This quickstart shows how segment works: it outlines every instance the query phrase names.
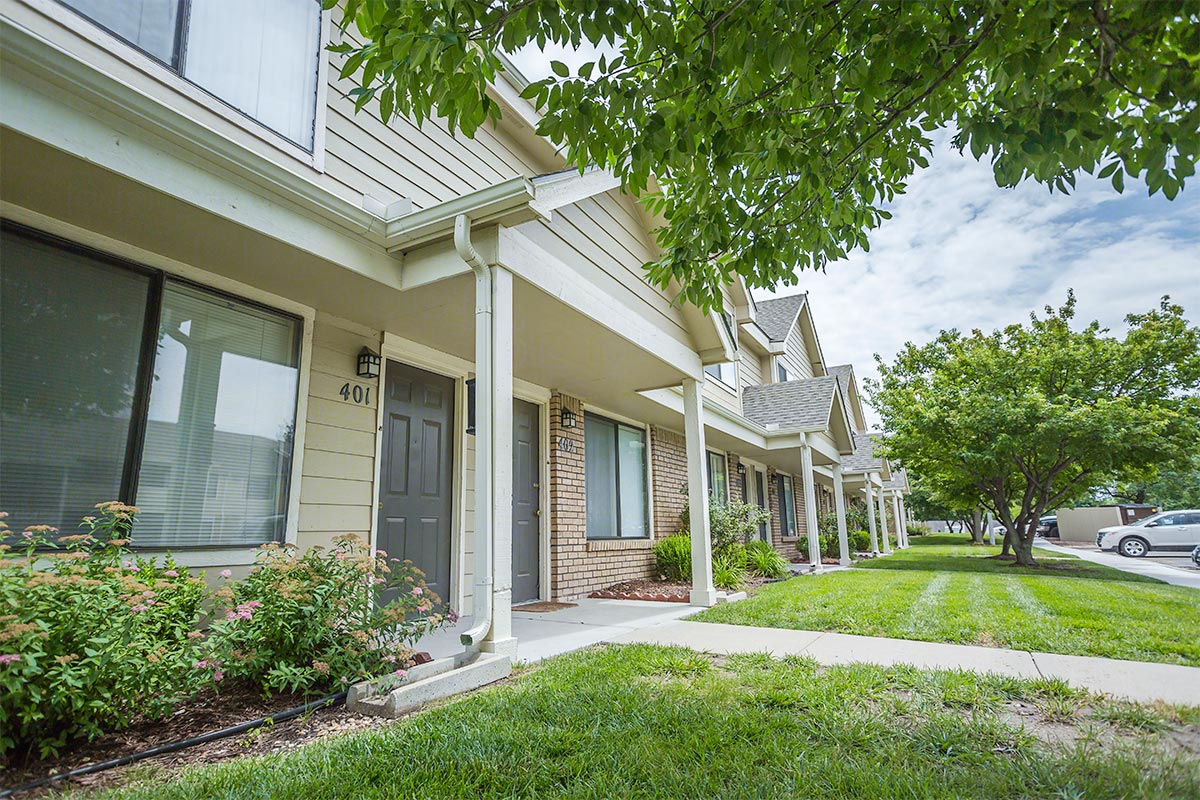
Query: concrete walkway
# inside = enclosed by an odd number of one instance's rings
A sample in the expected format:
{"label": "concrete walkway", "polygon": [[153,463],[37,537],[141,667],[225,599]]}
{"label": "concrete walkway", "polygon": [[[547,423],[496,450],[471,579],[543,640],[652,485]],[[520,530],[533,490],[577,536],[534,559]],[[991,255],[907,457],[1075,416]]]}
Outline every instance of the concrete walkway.
{"label": "concrete walkway", "polygon": [[922,668],[959,669],[1025,678],[1058,677],[1076,687],[1142,702],[1162,701],[1185,705],[1200,705],[1200,668],[1091,657],[1050,654],[992,648],[818,632],[696,622],[678,620],[640,628],[604,640],[616,643],[646,643],[681,646],[719,654],[766,652],[774,656],[801,655],[816,659],[820,664],[835,665],[857,662],[887,666],[907,664]]}
{"label": "concrete walkway", "polygon": [[1081,559],[1131,573],[1158,579],[1173,585],[1200,589],[1200,572],[1179,568],[1156,562],[1151,558],[1130,558],[1111,553],[1081,548],[1066,547],[1040,539],[1035,539],[1035,546],[1052,552],[1073,555]]}

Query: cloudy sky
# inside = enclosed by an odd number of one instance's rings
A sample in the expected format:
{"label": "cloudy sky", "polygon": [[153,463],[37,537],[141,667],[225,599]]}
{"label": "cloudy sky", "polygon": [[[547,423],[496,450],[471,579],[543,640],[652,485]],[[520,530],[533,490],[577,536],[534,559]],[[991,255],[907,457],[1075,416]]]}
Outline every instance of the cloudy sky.
{"label": "cloudy sky", "polygon": [[1192,321],[1200,324],[1200,182],[1191,183],[1172,203],[1160,195],[1150,198],[1141,185],[1127,184],[1125,194],[1117,194],[1108,182],[1083,178],[1073,195],[1052,194],[1032,183],[1010,191],[996,187],[990,167],[943,145],[936,150],[929,168],[914,176],[906,193],[891,206],[894,216],[871,235],[871,252],[853,252],[847,260],[830,265],[825,273],[803,273],[797,287],[778,286],[778,295],[808,290],[824,355],[831,364],[852,362],[860,379],[875,375],[874,353],[888,359],[908,341],[923,343],[945,328],[990,330],[1027,319],[1029,311],[1063,303],[1069,288],[1076,290],[1078,320],[1095,320],[1121,331],[1126,313],[1150,310],[1165,293],[1184,307]]}
{"label": "cloudy sky", "polygon": [[[1127,313],[1152,309],[1164,293],[1183,306],[1194,323],[1200,324],[1200,181],[1195,180],[1173,201],[1147,196],[1144,186],[1129,180],[1123,194],[1117,194],[1108,182],[1082,177],[1072,195],[1053,194],[1031,182],[1011,191],[996,187],[989,164],[959,154],[942,138],[927,169],[913,176],[907,192],[889,207],[894,216],[871,235],[871,253],[855,252],[823,273],[803,273],[797,286],[778,286],[775,295],[808,291],[823,351],[829,364],[852,363],[860,380],[875,376],[875,353],[888,360],[908,341],[922,343],[946,328],[990,330],[1027,319],[1030,312],[1048,304],[1060,306],[1070,287],[1076,291],[1078,321],[1095,319],[1119,332]],[[594,50],[568,51],[550,45],[544,53],[530,48],[512,57],[517,67],[531,80],[548,75],[550,58],[576,65],[595,56]]]}

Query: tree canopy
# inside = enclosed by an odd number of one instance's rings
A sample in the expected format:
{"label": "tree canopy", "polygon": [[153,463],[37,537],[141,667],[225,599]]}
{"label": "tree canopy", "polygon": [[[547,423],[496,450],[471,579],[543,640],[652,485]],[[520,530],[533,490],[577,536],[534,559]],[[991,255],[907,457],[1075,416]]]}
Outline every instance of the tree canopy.
{"label": "tree canopy", "polygon": [[992,333],[945,331],[926,345],[907,344],[890,365],[880,361],[880,379],[867,387],[885,429],[884,450],[937,488],[937,496],[950,507],[986,507],[1015,535],[1018,563],[1033,564],[1031,546],[1038,517],[1086,488],[1151,470],[1187,467],[1200,442],[1200,329],[1189,325],[1181,308],[1165,298],[1157,309],[1127,316],[1129,331],[1120,339],[1094,321],[1083,328],[1072,327],[1076,304],[1072,293],[1061,309],[1046,308],[1043,317],[1032,313],[1028,325],[1014,325]]}
{"label": "tree canopy", "polygon": [[930,131],[949,126],[957,149],[992,160],[997,184],[1008,187],[1029,178],[1067,192],[1079,173],[1096,173],[1121,191],[1128,175],[1173,198],[1193,172],[1200,150],[1200,5],[1191,0],[1136,2],[1049,0],[801,1],[725,0],[344,0],[343,77],[357,76],[356,107],[372,106],[385,121],[397,113],[422,121],[437,115],[468,136],[502,112],[487,90],[504,66],[502,55],[527,46],[603,44],[620,54],[591,60],[574,70],[552,61],[553,75],[530,84],[523,94],[544,113],[538,131],[562,146],[572,165],[607,167],[668,223],[657,235],[663,256],[648,267],[650,280],[663,287],[679,284],[683,298],[702,307],[720,306],[720,286],[739,273],[754,288],[796,282],[798,270],[820,268],[857,247],[868,248],[868,233],[890,215],[885,208],[932,152]]}

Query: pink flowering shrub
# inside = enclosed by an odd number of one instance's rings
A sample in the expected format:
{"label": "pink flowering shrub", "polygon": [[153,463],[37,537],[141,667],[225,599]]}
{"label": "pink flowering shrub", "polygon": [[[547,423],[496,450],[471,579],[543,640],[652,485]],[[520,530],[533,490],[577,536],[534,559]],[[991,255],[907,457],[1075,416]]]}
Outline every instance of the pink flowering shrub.
{"label": "pink flowering shrub", "polygon": [[[0,757],[11,750],[18,757],[53,755],[73,738],[92,737],[127,725],[137,713],[156,718],[168,714],[179,700],[193,693],[202,682],[189,671],[198,643],[188,634],[196,630],[207,591],[203,581],[169,560],[164,569],[129,552],[129,536],[137,509],[117,503],[101,503],[96,517],[85,518],[78,535],[61,536],[49,526],[32,526],[16,536],[16,548],[0,544]],[[0,540],[8,535],[7,527],[0,519]]]}
{"label": "pink flowering shrub", "polygon": [[341,536],[332,549],[315,547],[299,555],[292,546],[270,544],[261,548],[256,566],[244,580],[228,583],[215,593],[220,609],[208,633],[214,649],[204,668],[219,672],[228,679],[244,680],[274,691],[315,692],[343,688],[353,682],[400,671],[411,663],[413,641],[443,624],[445,617],[438,609],[441,600],[424,585],[424,575],[410,563],[388,558],[382,551],[371,552],[356,536]]}

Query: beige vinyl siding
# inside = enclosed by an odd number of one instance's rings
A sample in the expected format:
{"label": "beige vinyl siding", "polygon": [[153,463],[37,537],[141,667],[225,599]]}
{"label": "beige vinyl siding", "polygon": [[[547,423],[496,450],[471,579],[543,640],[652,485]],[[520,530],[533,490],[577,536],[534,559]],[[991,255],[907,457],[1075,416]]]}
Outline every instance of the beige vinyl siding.
{"label": "beige vinyl siding", "polygon": [[518,230],[554,256],[577,268],[584,277],[614,296],[623,299],[632,310],[645,316],[674,338],[691,346],[691,338],[679,310],[672,306],[665,294],[646,282],[643,264],[657,257],[650,239],[630,200],[614,191],[556,210],[551,221],[538,220],[519,225]]}
{"label": "beige vinyl siding", "polygon": [[798,324],[793,327],[786,340],[786,352],[780,356],[789,374],[789,380],[794,380],[813,377],[812,363]]}
{"label": "beige vinyl siding", "polygon": [[[301,483],[297,543],[301,548],[316,545],[330,546],[335,535],[351,532],[368,541],[372,525],[378,397],[378,379],[363,379],[356,376],[357,355],[364,345],[378,350],[379,336],[343,327],[331,317],[319,315],[314,327],[302,479]],[[347,383],[370,388],[370,403],[358,405],[341,399],[340,388]]]}
{"label": "beige vinyl siding", "polygon": [[747,387],[761,385],[768,382],[763,380],[763,360],[755,353],[742,349],[740,354],[739,369],[739,377],[740,387],[743,391]]}

